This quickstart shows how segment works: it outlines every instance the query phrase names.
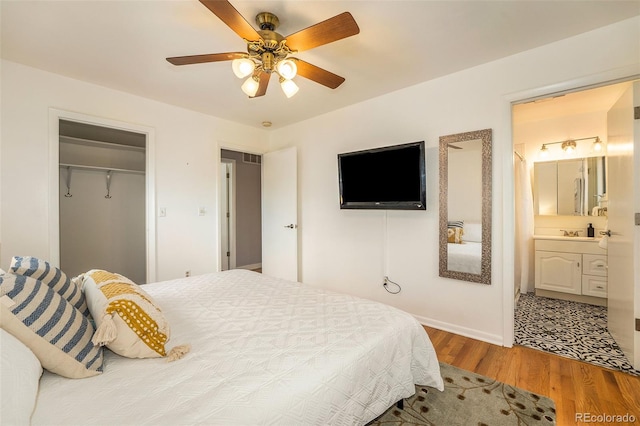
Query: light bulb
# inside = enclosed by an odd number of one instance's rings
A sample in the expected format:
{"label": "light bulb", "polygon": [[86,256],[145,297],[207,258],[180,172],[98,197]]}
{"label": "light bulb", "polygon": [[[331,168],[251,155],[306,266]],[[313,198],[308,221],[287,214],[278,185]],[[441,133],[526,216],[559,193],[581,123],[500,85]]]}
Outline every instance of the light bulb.
{"label": "light bulb", "polygon": [[258,80],[251,76],[242,84],[241,88],[246,95],[250,97],[254,97],[255,96],[257,92],[259,87],[259,83]]}
{"label": "light bulb", "polygon": [[279,82],[281,83],[281,87],[287,98],[291,98],[293,96],[298,92],[299,88],[292,80],[283,79]]}
{"label": "light bulb", "polygon": [[596,138],[596,140],[593,145],[593,149],[598,152],[602,151],[603,147],[602,141],[598,138]]}
{"label": "light bulb", "polygon": [[253,73],[255,67],[255,63],[251,60],[247,58],[243,58],[239,59],[234,59],[232,62],[232,69],[235,75],[239,78],[243,78]]}
{"label": "light bulb", "polygon": [[542,147],[539,154],[541,158],[547,158],[549,153],[549,151],[546,145],[542,145]]}
{"label": "light bulb", "polygon": [[281,61],[276,65],[276,69],[279,75],[285,79],[290,80],[296,76],[297,72],[297,65],[293,60],[287,59],[282,61]]}

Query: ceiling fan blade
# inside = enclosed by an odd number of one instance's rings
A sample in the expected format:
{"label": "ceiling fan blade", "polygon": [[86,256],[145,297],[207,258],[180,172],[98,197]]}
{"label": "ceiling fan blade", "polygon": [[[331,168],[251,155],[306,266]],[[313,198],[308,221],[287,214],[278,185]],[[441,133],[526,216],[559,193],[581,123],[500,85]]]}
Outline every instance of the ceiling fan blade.
{"label": "ceiling fan blade", "polygon": [[259,75],[259,85],[258,89],[256,93],[252,98],[263,96],[266,94],[267,89],[271,75],[270,73],[265,72],[261,72]]}
{"label": "ceiling fan blade", "polygon": [[244,39],[252,41],[256,41],[261,39],[261,37],[257,32],[231,4],[226,0],[200,0],[200,2],[219,18],[237,34]]}
{"label": "ceiling fan blade", "polygon": [[326,44],[358,34],[360,30],[352,15],[348,11],[338,15],[290,35],[286,37],[287,45],[290,49],[298,51],[306,50]]}
{"label": "ceiling fan blade", "polygon": [[238,59],[242,58],[247,57],[247,53],[237,52],[227,52],[229,53],[208,54],[196,55],[173,57],[166,58],[167,61],[174,65],[183,65],[203,63],[223,61]]}
{"label": "ceiling fan blade", "polygon": [[446,145],[450,148],[457,149],[464,149],[461,147],[457,146],[450,143]]}
{"label": "ceiling fan blade", "polygon": [[332,89],[337,89],[346,79],[302,60],[295,58],[297,66],[297,75],[309,79]]}

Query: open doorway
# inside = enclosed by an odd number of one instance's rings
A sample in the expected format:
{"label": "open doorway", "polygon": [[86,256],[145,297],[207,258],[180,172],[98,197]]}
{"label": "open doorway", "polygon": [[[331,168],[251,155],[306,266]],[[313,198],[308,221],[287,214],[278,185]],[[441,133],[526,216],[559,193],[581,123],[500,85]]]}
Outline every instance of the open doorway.
{"label": "open doorway", "polygon": [[611,137],[608,119],[611,110],[634,83],[624,82],[514,105],[512,110],[513,124],[516,242],[515,265],[515,343],[610,368],[637,374],[609,330],[608,318],[610,314],[607,242],[600,233],[608,230],[609,194],[610,189],[607,145]]}
{"label": "open doorway", "polygon": [[220,173],[221,187],[219,203],[220,207],[221,227],[220,233],[221,237],[221,270],[236,269],[247,269],[261,271],[262,265],[262,219],[261,214],[262,156],[254,154],[222,149]]}

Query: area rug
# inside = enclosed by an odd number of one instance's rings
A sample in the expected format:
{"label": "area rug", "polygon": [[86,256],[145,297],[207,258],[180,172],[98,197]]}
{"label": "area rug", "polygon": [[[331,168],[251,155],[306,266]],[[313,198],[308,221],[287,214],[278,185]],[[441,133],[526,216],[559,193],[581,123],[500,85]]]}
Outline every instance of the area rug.
{"label": "area rug", "polygon": [[402,410],[393,406],[381,416],[368,424],[372,426],[398,426],[421,425],[447,426],[546,425],[556,425],[555,403],[550,399],[444,363],[440,363],[441,373],[445,383],[445,390],[441,392],[433,388],[424,386],[416,386],[416,393],[404,401]]}
{"label": "area rug", "polygon": [[520,295],[515,311],[515,319],[514,340],[516,344],[591,363],[606,368],[623,371],[633,375],[640,375],[640,371],[635,371],[622,351],[607,329],[607,308],[588,304],[536,296],[532,294],[527,293]]}

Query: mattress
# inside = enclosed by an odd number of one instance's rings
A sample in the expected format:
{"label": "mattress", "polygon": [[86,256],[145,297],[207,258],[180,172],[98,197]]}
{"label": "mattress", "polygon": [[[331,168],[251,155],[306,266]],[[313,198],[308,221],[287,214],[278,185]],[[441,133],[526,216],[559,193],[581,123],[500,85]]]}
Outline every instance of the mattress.
{"label": "mattress", "polygon": [[167,347],[188,343],[193,347],[184,358],[170,363],[163,359],[127,359],[105,350],[104,374],[86,379],[67,379],[45,371],[42,378],[32,424],[71,425],[209,424],[228,425],[318,425],[322,424],[343,425],[364,424],[378,416],[397,401],[414,393],[414,384],[429,385],[442,391],[443,385],[435,352],[426,332],[411,315],[386,305],[297,283],[271,278],[251,271],[234,270],[145,285],[145,289],[162,309],[171,327],[171,339]]}
{"label": "mattress", "polygon": [[461,244],[448,243],[448,254],[447,259],[448,261],[447,270],[475,274],[481,274],[481,263],[482,243],[478,242],[468,242],[466,241]]}

